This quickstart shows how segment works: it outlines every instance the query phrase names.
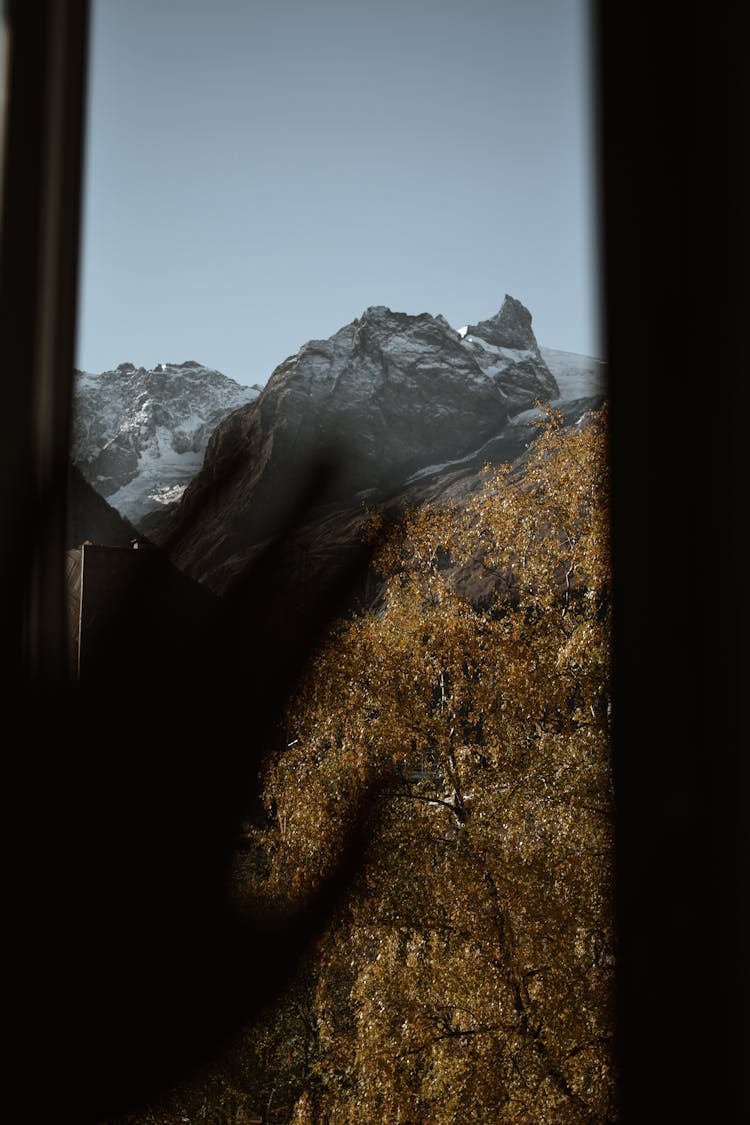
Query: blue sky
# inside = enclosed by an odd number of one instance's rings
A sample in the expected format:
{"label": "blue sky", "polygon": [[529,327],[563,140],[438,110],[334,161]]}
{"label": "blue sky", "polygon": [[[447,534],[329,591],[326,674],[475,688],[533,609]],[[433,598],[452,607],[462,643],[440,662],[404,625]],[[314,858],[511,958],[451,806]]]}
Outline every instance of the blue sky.
{"label": "blue sky", "polygon": [[411,313],[442,313],[456,328],[497,312],[506,291],[529,306],[540,344],[599,355],[597,249],[587,2],[577,0],[201,0],[94,0],[77,366],[96,372],[127,361],[145,365],[196,359],[244,383],[265,382],[275,366],[310,338],[325,338],[373,304]]}

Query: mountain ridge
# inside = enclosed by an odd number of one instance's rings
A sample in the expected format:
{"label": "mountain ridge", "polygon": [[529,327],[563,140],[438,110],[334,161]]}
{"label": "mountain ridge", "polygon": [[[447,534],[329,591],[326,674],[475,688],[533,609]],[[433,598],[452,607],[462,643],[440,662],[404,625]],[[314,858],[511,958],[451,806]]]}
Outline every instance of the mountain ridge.
{"label": "mountain ridge", "polygon": [[[504,460],[520,455],[535,432],[532,423],[538,402],[560,399],[560,388],[533,334],[531,312],[507,294],[497,315],[457,331],[441,315],[400,313],[375,305],[326,340],[311,340],[277,367],[256,400],[232,413],[211,435],[202,466],[157,537],[177,565],[221,593],[277,528],[283,511],[301,491],[311,466],[333,459],[337,472],[319,506],[321,513],[362,511],[363,505],[389,503],[422,475],[433,479],[443,471],[470,467],[478,458]],[[581,411],[590,399],[581,398]]]}
{"label": "mountain ridge", "polygon": [[[552,401],[574,419],[603,397],[606,363],[595,358],[538,346],[530,313],[521,302],[507,294],[497,314],[456,330],[441,314],[407,314],[374,304],[326,340],[311,339],[277,366],[264,387],[245,387],[192,359],[146,369],[127,362],[99,375],[77,372],[73,458],[85,478],[127,522],[171,552],[174,562],[219,592],[229,584],[274,532],[285,508],[302,489],[311,465],[333,459],[339,472],[317,507],[335,545],[351,539],[366,507],[392,508],[468,484],[486,461],[505,461],[520,457],[535,433],[533,423],[538,401]],[[109,528],[123,541],[115,522],[98,519],[90,539]]]}

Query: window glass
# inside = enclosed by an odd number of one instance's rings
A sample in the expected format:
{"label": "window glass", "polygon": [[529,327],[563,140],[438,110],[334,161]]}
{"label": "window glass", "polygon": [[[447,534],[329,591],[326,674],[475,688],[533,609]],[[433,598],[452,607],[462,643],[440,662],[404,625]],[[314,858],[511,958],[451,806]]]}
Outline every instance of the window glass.
{"label": "window glass", "polygon": [[[416,1],[192,0],[94,0],[73,453],[78,473],[71,551],[78,675],[104,687],[115,669],[121,694],[193,714],[202,667],[217,696],[211,730],[226,768],[241,724],[242,752],[263,760],[247,785],[245,816],[231,823],[231,898],[276,917],[316,892],[358,816],[371,813],[367,866],[313,949],[276,988],[272,1011],[248,1011],[247,1027],[213,1075],[185,1083],[169,1095],[175,1122],[212,1112],[282,1122],[614,1119],[613,803],[609,761],[609,592],[606,373],[600,330],[589,5],[584,0]],[[262,746],[253,745],[254,718],[271,706],[285,656],[311,627],[312,608],[334,601],[336,626],[280,709]],[[265,553],[281,520],[305,493],[322,456],[336,461],[278,556]],[[338,567],[365,541],[377,545],[348,602]],[[203,646],[222,599],[222,645]],[[254,957],[270,975],[284,942]]]}

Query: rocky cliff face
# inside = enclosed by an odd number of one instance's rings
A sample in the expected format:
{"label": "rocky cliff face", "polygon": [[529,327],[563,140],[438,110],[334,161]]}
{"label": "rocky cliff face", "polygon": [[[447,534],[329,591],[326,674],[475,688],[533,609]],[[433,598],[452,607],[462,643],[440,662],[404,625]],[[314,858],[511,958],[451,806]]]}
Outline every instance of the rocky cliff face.
{"label": "rocky cliff face", "polygon": [[[507,297],[498,316],[484,324],[494,326],[494,332],[478,325],[476,334],[456,332],[442,316],[400,314],[380,306],[371,308],[328,340],[310,342],[276,369],[255,408],[246,414],[259,451],[273,438],[278,461],[301,452],[309,456],[337,445],[346,462],[345,488],[389,488],[428,462],[458,457],[496,432],[509,416],[529,406],[537,398],[554,398],[559,390],[532,336],[530,314],[515,300]],[[523,349],[508,344],[522,335],[513,329],[516,320],[524,320],[526,330]],[[247,449],[249,457],[256,462],[255,450]]]}
{"label": "rocky cliff face", "polygon": [[84,477],[116,509],[138,527],[147,515],[176,502],[201,465],[206,445],[213,430],[231,411],[255,399],[260,389],[241,386],[221,373],[193,361],[180,364],[161,364],[149,370],[124,362],[116,370],[95,374],[76,372],[74,388],[74,424],[72,458]]}
{"label": "rocky cliff face", "polygon": [[442,316],[401,314],[377,305],[327,340],[309,342],[276,369],[256,401],[230,415],[217,429],[208,444],[204,466],[187,490],[164,539],[176,564],[219,590],[256,544],[271,534],[283,508],[318,458],[336,458],[339,472],[324,501],[338,509],[383,501],[414,479],[465,459],[519,451],[527,432],[513,423],[538,400],[557,399],[560,390],[539,349],[531,327],[531,316],[521,303],[508,296],[496,316],[465,329],[454,330]]}
{"label": "rocky cliff face", "polygon": [[537,398],[550,399],[556,397],[559,391],[556,381],[549,371],[533,332],[531,314],[518,300],[506,295],[503,305],[495,316],[461,330],[464,346],[470,350],[483,370],[502,383],[510,414],[523,409]]}

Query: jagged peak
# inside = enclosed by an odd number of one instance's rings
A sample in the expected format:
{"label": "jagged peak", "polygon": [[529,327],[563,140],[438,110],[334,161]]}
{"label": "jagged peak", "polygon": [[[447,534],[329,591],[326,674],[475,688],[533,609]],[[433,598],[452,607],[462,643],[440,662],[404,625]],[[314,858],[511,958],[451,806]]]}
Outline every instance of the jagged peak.
{"label": "jagged peak", "polygon": [[193,359],[180,362],[158,362],[148,367],[137,365],[129,361],[123,362],[114,367],[97,372],[74,368],[73,373],[77,383],[89,381],[110,380],[114,377],[129,378],[134,376],[144,378],[170,373],[174,376],[204,376],[208,379],[225,380],[227,384],[235,384],[240,387],[245,386],[215,368]]}
{"label": "jagged peak", "polygon": [[[513,348],[534,348],[538,346],[532,328],[532,314],[520,300],[506,293],[497,313],[473,325],[467,325],[457,330],[459,336],[472,335],[479,336],[490,343]],[[452,326],[443,315],[426,312],[411,314],[394,310],[384,305],[373,305],[367,307],[361,315],[352,323],[356,326],[393,321],[402,324],[419,321],[430,321],[452,330]]]}
{"label": "jagged peak", "polygon": [[155,372],[170,370],[183,372],[188,371],[204,371],[211,370],[202,363],[195,360],[189,360],[182,362],[175,362],[157,363],[151,370]]}
{"label": "jagged peak", "polygon": [[440,314],[435,315],[428,312],[412,314],[392,309],[382,305],[368,307],[354,323],[361,324],[370,321],[376,321],[380,322],[390,320],[403,324],[419,321],[435,321],[442,324],[447,324],[445,318]]}
{"label": "jagged peak", "polygon": [[501,308],[494,316],[467,327],[465,335],[477,336],[489,343],[496,346],[519,349],[536,349],[538,345],[532,327],[532,315],[522,302],[506,293]]}
{"label": "jagged peak", "polygon": [[378,317],[395,315],[389,307],[382,305],[376,305],[372,306],[368,306],[364,311],[362,315],[359,319],[371,318]]}

